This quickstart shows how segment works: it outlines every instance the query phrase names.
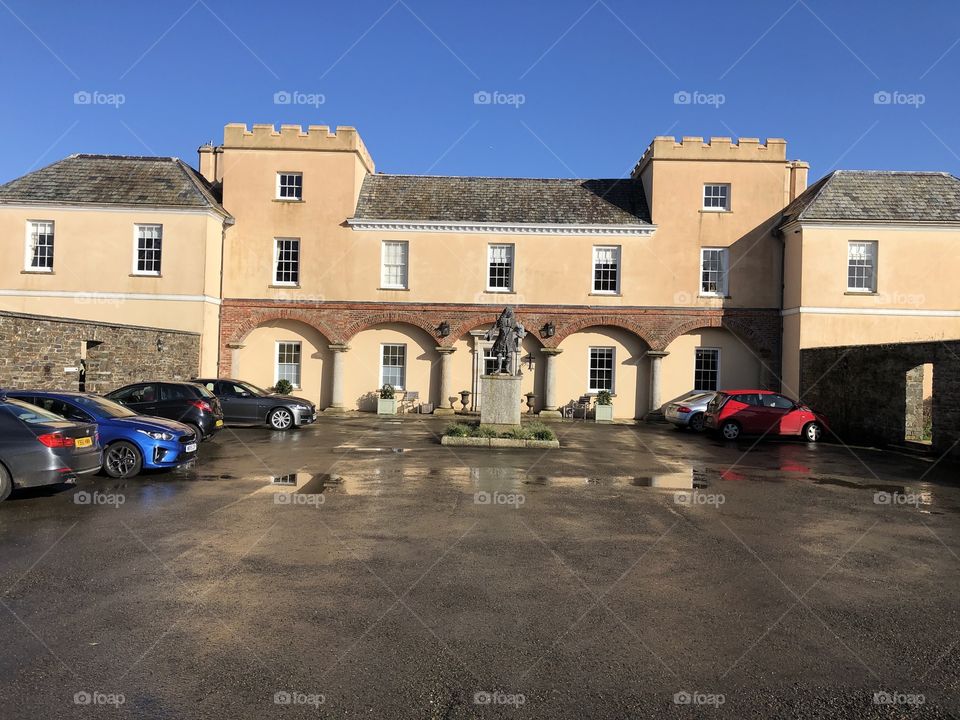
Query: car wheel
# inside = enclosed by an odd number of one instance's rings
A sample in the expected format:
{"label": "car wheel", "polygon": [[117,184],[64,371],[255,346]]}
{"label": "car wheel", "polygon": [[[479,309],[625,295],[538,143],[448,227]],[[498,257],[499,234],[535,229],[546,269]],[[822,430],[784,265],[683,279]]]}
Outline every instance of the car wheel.
{"label": "car wheel", "polygon": [[201,442],[205,439],[201,428],[197,425],[193,423],[184,423],[194,432],[196,442]]}
{"label": "car wheel", "polygon": [[103,468],[107,475],[113,478],[129,478],[137,475],[141,471],[143,463],[142,455],[136,446],[126,441],[118,441],[107,447],[104,457]]}
{"label": "car wheel", "polygon": [[690,429],[698,433],[704,430],[704,413],[697,413],[691,417],[688,425]]}
{"label": "car wheel", "polygon": [[811,422],[804,427],[803,436],[806,441],[811,443],[815,443],[821,440],[823,435],[823,428],[818,422]]}
{"label": "car wheel", "polygon": [[285,408],[275,408],[270,414],[268,420],[271,427],[276,430],[287,430],[291,428],[295,422],[291,411]]}
{"label": "car wheel", "polygon": [[6,500],[11,494],[13,487],[12,479],[10,474],[4,466],[0,463],[0,501]]}
{"label": "car wheel", "polygon": [[728,421],[723,423],[720,429],[721,434],[724,439],[732,441],[738,439],[741,433],[741,429],[738,423],[732,421]]}

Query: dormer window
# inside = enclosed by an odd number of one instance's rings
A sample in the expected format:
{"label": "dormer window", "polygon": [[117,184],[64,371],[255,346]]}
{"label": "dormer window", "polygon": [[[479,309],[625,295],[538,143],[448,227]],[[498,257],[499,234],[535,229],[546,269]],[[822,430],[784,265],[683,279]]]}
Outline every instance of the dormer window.
{"label": "dormer window", "polygon": [[723,184],[712,183],[704,185],[703,200],[702,210],[706,211],[711,211],[724,212],[730,210],[730,184]]}
{"label": "dormer window", "polygon": [[277,174],[277,190],[276,199],[288,201],[302,201],[302,173],[296,172],[281,172]]}

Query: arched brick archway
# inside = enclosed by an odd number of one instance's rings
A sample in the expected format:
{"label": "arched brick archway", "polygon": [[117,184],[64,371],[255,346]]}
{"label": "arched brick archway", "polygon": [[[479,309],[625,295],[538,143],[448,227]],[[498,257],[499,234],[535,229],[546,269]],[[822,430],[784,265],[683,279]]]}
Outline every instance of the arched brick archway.
{"label": "arched brick archway", "polygon": [[429,315],[424,313],[411,311],[375,311],[358,318],[351,323],[346,325],[342,333],[343,338],[342,342],[346,343],[360,332],[383,324],[398,323],[412,325],[423,330],[439,345],[448,345],[449,338],[437,338],[436,328],[440,321],[434,319]]}
{"label": "arched brick archway", "polygon": [[675,340],[681,336],[702,328],[721,328],[729,331],[747,346],[746,347],[762,361],[768,362],[776,358],[778,349],[774,344],[777,337],[778,327],[772,326],[768,317],[746,319],[719,315],[699,316],[675,326],[657,338],[658,345],[657,349],[665,349]]}
{"label": "arched brick archway", "polygon": [[545,343],[550,347],[557,347],[564,339],[577,332],[589,327],[602,326],[618,327],[637,335],[650,349],[655,347],[650,331],[639,322],[628,316],[596,314],[598,315],[585,315],[570,319],[557,324],[556,334]]}
{"label": "arched brick archway", "polygon": [[281,320],[291,320],[301,322],[313,328],[319,332],[331,343],[339,342],[337,335],[324,321],[322,314],[316,311],[292,309],[288,310],[266,309],[256,311],[240,320],[234,326],[227,341],[228,345],[241,344],[252,331],[266,323]]}

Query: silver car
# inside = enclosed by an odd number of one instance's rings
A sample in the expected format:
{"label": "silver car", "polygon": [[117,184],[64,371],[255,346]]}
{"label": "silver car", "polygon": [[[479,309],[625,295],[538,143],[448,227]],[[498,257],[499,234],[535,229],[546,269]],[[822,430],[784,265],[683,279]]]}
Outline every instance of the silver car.
{"label": "silver car", "polygon": [[704,419],[707,406],[716,395],[715,391],[691,391],[665,404],[664,415],[666,420],[679,428],[688,428],[696,432],[701,432],[704,428]]}

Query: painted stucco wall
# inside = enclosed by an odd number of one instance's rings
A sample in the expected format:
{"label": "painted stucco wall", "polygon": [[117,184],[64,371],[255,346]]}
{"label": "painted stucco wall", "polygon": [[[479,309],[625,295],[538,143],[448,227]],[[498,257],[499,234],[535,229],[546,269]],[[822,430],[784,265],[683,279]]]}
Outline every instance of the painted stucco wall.
{"label": "painted stucco wall", "polygon": [[[216,372],[219,328],[219,287],[222,220],[210,213],[141,209],[85,209],[2,205],[0,209],[0,255],[8,261],[0,265],[0,309],[17,312],[201,333],[201,372]],[[161,276],[133,275],[135,224],[161,224],[163,228]],[[28,221],[54,221],[54,266],[52,272],[24,272]]]}

